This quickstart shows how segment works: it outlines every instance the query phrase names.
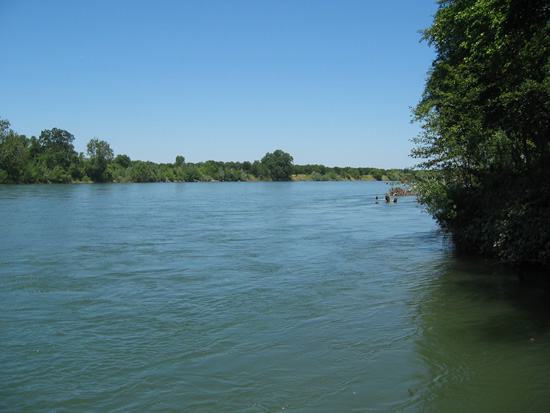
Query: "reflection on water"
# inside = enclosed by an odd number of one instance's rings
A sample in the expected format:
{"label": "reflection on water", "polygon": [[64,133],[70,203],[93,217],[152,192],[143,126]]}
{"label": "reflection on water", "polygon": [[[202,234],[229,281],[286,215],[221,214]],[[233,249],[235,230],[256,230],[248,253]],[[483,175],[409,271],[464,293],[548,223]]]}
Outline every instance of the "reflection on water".
{"label": "reflection on water", "polygon": [[550,408],[549,378],[550,346],[550,321],[547,290],[521,282],[508,268],[488,262],[455,256],[428,215],[421,213],[413,198],[401,198],[397,204],[375,204],[375,197],[387,192],[387,185],[378,182],[316,183],[260,183],[0,186],[0,338],[0,409],[7,411],[133,411],[303,411],[543,411]]}
{"label": "reflection on water", "polygon": [[550,365],[550,315],[547,290],[519,280],[516,272],[504,266],[485,261],[463,257],[459,259],[448,258],[438,270],[425,295],[425,301],[418,306],[419,317],[422,333],[415,341],[418,357],[417,364],[425,368],[423,380],[413,391],[418,394],[420,410],[443,411],[495,411],[504,412],[527,411],[542,411],[548,408],[548,382],[550,375],[544,367]]}

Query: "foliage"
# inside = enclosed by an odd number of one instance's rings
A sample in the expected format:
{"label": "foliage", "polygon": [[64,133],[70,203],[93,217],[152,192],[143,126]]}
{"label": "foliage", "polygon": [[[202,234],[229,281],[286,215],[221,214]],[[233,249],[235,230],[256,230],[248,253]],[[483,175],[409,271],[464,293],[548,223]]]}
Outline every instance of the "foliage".
{"label": "foliage", "polygon": [[0,183],[19,182],[24,174],[28,160],[29,154],[29,140],[24,136],[18,134],[11,129],[8,121],[0,119]]}
{"label": "foliage", "polygon": [[129,156],[128,155],[118,154],[114,159],[114,163],[118,164],[121,168],[127,168],[130,166],[131,162],[131,160]]}
{"label": "foliage", "polygon": [[262,158],[261,163],[267,168],[269,176],[273,181],[290,181],[291,179],[293,162],[293,157],[289,154],[279,149],[272,153],[268,153]]}
{"label": "foliage", "polygon": [[132,182],[156,182],[160,181],[160,175],[158,172],[158,170],[152,162],[135,161],[129,169],[129,176]]}
{"label": "foliage", "polygon": [[58,166],[62,168],[68,168],[74,160],[76,153],[73,146],[74,136],[65,130],[54,128],[49,130],[43,130],[38,139],[38,147],[37,151],[45,165],[49,169],[54,169]]}
{"label": "foliage", "polygon": [[112,174],[108,167],[114,158],[114,153],[107,142],[96,138],[92,138],[87,145],[87,153],[89,158],[86,164],[86,174],[95,182],[110,182],[112,179]]}
{"label": "foliage", "polygon": [[65,130],[55,128],[42,131],[40,138],[32,137],[28,139],[12,130],[8,121],[0,119],[0,183],[55,183],[78,182],[138,182],[249,181],[304,180],[320,181],[363,180],[402,179],[413,180],[419,171],[409,170],[387,170],[374,168],[328,167],[321,165],[293,165],[293,156],[281,150],[266,154],[261,160],[238,162],[223,162],[211,160],[195,163],[186,162],[184,156],[176,155],[174,163],[156,164],[152,162],[134,161],[127,155],[119,154],[115,156],[108,142],[95,137],[88,142],[86,154],[76,152],[73,146],[74,136]]}
{"label": "foliage", "polygon": [[512,262],[533,261],[549,264],[550,232],[547,225],[534,225],[535,222],[549,222],[549,191],[541,191],[541,182],[547,182],[550,177],[550,15],[550,3],[546,0],[441,0],[432,26],[423,32],[423,39],[436,48],[436,54],[421,100],[414,110],[415,120],[422,123],[422,132],[414,141],[416,146],[411,155],[422,160],[419,166],[431,172],[430,176],[418,185],[421,200],[445,230],[451,233],[458,248],[495,257]]}
{"label": "foliage", "polygon": [[176,160],[175,165],[176,167],[180,167],[180,168],[184,167],[185,163],[185,158],[182,156],[176,156]]}

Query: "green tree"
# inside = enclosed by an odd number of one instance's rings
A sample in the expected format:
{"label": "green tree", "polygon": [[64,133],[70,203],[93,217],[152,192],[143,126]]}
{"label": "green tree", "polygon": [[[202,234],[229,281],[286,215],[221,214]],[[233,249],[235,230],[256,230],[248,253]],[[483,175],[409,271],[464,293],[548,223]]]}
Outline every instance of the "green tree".
{"label": "green tree", "polygon": [[0,119],[0,183],[17,183],[25,181],[25,172],[28,167],[29,151],[29,141],[24,135],[20,135],[11,129],[9,121]]}
{"label": "green tree", "polygon": [[550,263],[550,185],[550,15],[549,0],[441,0],[432,26],[423,32],[425,40],[435,48],[436,54],[421,100],[414,110],[415,119],[422,123],[422,133],[413,140],[416,145],[411,156],[421,159],[420,167],[433,172],[419,184],[420,198],[444,229],[450,232],[458,248],[498,257],[511,262],[530,261]]}
{"label": "green tree", "polygon": [[269,179],[269,171],[266,165],[257,160],[252,163],[250,170],[250,172],[256,179],[261,180],[265,179],[265,180]]}
{"label": "green tree", "polygon": [[114,153],[107,142],[93,137],[87,144],[87,154],[89,157],[86,167],[86,174],[95,182],[108,182],[112,181],[112,176],[107,166],[114,160]]}
{"label": "green tree", "polygon": [[114,158],[114,162],[120,166],[125,169],[129,167],[131,164],[131,159],[128,155],[120,154]]}
{"label": "green tree", "polygon": [[37,142],[39,147],[38,151],[48,169],[54,169],[57,165],[65,169],[69,168],[71,164],[78,155],[74,150],[73,142],[75,138],[72,134],[64,130],[55,128],[48,130],[43,130],[40,135]]}
{"label": "green tree", "polygon": [[186,166],[185,170],[185,174],[184,176],[186,181],[190,181],[191,182],[204,180],[204,177],[199,170],[199,168],[194,164],[189,164],[189,162]]}
{"label": "green tree", "polygon": [[185,165],[185,158],[183,156],[179,155],[175,157],[175,166],[181,168],[183,168]]}
{"label": "green tree", "polygon": [[268,153],[262,158],[261,163],[266,167],[269,172],[270,178],[274,181],[290,181],[293,169],[293,157],[289,154],[279,149],[272,153]]}
{"label": "green tree", "polygon": [[135,161],[132,165],[129,171],[129,176],[132,181],[137,182],[158,182],[161,180],[161,176],[158,165],[151,162]]}

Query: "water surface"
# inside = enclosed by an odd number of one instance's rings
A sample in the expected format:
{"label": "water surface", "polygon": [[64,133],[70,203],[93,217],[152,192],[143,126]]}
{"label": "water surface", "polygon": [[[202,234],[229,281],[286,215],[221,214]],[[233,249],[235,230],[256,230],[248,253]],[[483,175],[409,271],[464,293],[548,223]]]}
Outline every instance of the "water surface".
{"label": "water surface", "polygon": [[490,262],[456,257],[429,215],[422,213],[414,198],[404,196],[395,204],[375,203],[389,188],[380,182],[295,182],[291,183],[216,183],[0,186],[0,409],[7,411],[239,411],[458,411],[542,411],[550,409],[550,320],[545,290],[522,284],[510,270]]}

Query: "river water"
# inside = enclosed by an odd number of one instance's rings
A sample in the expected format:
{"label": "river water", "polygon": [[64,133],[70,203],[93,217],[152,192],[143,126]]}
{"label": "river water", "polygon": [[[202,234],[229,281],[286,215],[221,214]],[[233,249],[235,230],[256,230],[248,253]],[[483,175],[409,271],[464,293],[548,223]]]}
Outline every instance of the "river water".
{"label": "river water", "polygon": [[286,410],[301,412],[366,412],[370,411],[501,412],[550,410],[550,317],[548,294],[540,287],[523,284],[508,268],[486,261],[457,257],[429,215],[422,212],[413,197],[403,197],[395,204],[376,203],[375,196],[383,197],[389,186],[379,182],[295,182],[287,183],[214,183],[0,186],[0,411],[105,411],[268,412]]}

